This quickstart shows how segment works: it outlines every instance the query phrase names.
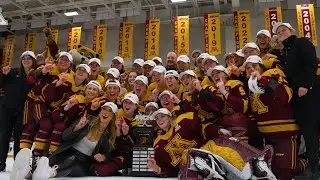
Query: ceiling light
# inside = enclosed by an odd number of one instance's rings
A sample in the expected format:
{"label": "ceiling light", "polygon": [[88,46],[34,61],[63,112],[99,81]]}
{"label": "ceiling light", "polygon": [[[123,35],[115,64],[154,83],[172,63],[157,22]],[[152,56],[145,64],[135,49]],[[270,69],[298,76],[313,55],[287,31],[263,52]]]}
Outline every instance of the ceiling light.
{"label": "ceiling light", "polygon": [[188,1],[186,0],[171,0],[172,3],[183,2]]}
{"label": "ceiling light", "polygon": [[67,16],[74,16],[79,15],[78,12],[74,11],[70,12],[66,12],[64,13],[66,17]]}

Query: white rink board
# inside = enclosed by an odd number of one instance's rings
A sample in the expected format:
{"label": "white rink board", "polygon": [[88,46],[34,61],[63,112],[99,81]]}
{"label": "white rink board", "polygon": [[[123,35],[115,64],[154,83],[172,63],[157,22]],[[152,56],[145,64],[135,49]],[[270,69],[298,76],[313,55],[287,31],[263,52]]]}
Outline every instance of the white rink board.
{"label": "white rink board", "polygon": [[[172,180],[177,180],[177,178],[161,178],[143,177],[122,177],[116,176],[118,177],[92,177],[74,178],[69,177],[61,178],[55,178],[53,179],[60,180],[78,179],[81,180],[117,180],[133,180],[131,179],[138,180],[157,180],[161,179]],[[7,162],[6,172],[0,172],[0,180],[9,180],[10,173],[12,169],[13,163],[13,158],[9,158],[8,157]]]}

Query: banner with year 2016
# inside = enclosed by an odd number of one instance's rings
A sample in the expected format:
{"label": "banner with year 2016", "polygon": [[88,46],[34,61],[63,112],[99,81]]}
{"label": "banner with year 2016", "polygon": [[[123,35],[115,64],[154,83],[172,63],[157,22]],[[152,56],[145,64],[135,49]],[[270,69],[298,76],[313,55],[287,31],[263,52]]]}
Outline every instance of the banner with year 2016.
{"label": "banner with year 2016", "polygon": [[101,25],[97,25],[94,27],[93,44],[93,50],[98,53],[101,61],[103,62],[105,59],[106,51],[106,47],[107,29],[107,25],[105,24]]}
{"label": "banner with year 2016", "polygon": [[266,29],[270,31],[271,35],[275,35],[272,31],[273,26],[278,22],[282,22],[282,14],[281,7],[272,7],[270,8],[265,8],[265,19]]}
{"label": "banner with year 2016", "polygon": [[211,55],[216,55],[221,54],[221,41],[220,22],[220,15],[219,13],[216,13],[212,14],[208,14],[204,16],[205,42],[205,51]]}
{"label": "banner with year 2016", "polygon": [[236,46],[236,50],[243,48],[243,46],[249,42],[251,42],[251,35],[250,16],[250,12],[246,10],[244,11],[238,11],[234,12],[234,18],[235,34]]}
{"label": "banner with year 2016", "polygon": [[72,27],[74,28],[69,28],[68,31],[68,51],[70,51],[72,49],[77,49],[77,48],[81,41],[81,34],[82,28],[80,27]]}
{"label": "banner with year 2016", "polygon": [[174,17],[174,48],[177,55],[189,55],[189,16],[178,16]]}
{"label": "banner with year 2016", "polygon": [[312,4],[304,4],[302,5],[296,5],[297,15],[298,24],[299,34],[301,37],[305,37],[310,39],[315,46],[317,46],[317,40],[316,27],[314,9],[314,5]]}

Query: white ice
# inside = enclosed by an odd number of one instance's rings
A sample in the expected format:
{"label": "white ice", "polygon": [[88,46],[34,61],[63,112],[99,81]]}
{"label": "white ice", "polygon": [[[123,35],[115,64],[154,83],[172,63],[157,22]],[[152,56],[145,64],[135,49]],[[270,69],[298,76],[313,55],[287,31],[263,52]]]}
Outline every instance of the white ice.
{"label": "white ice", "polygon": [[[101,180],[99,179],[108,180],[141,180],[157,180],[161,179],[172,180],[177,180],[177,178],[165,178],[141,177],[121,177],[117,176],[119,177],[92,177],[74,178],[67,177],[63,178],[54,178],[57,180],[67,180],[72,179],[89,180]],[[6,163],[7,167],[6,168],[6,172],[0,172],[0,180],[9,180],[9,177],[12,169],[13,163],[13,158],[8,158]]]}

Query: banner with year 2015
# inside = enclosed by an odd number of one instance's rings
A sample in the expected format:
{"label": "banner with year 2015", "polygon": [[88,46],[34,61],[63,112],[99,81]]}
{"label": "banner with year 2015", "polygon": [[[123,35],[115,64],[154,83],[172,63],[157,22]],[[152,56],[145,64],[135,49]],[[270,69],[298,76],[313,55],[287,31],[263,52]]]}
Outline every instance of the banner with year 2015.
{"label": "banner with year 2015", "polygon": [[250,16],[250,12],[246,10],[244,11],[238,11],[234,12],[234,18],[235,34],[236,46],[236,50],[243,48],[243,46],[249,42],[251,42],[251,35]]}
{"label": "banner with year 2015", "polygon": [[15,35],[8,35],[5,40],[5,44],[4,49],[3,58],[2,67],[9,65],[11,65],[12,60],[14,51],[15,43]]}
{"label": "banner with year 2015", "polygon": [[302,5],[296,5],[297,15],[298,23],[299,35],[302,37],[306,37],[310,39],[315,46],[317,45],[317,41],[316,26],[315,20],[314,5],[312,4],[304,4]]}
{"label": "banner with year 2015", "polygon": [[70,51],[72,49],[77,49],[77,46],[80,44],[81,40],[81,35],[82,27],[72,27],[74,28],[69,28],[68,31],[68,51]]}
{"label": "banner with year 2015", "polygon": [[25,37],[25,51],[30,51],[35,52],[36,48],[36,39],[37,33],[27,33]]}
{"label": "banner with year 2015", "polygon": [[274,33],[272,31],[273,26],[278,22],[282,22],[282,14],[281,7],[273,7],[269,8],[265,8],[265,19],[266,29],[269,30],[272,35],[274,35]]}
{"label": "banner with year 2015", "polygon": [[94,29],[93,42],[93,50],[98,53],[102,62],[105,60],[106,48],[107,29],[107,25],[105,24],[101,25],[96,25]]}
{"label": "banner with year 2015", "polygon": [[177,55],[189,55],[189,16],[178,16],[174,17],[174,48]]}
{"label": "banner with year 2015", "polygon": [[219,13],[215,13],[213,14],[208,14],[204,16],[205,42],[205,51],[210,54],[212,55],[216,55],[221,54],[221,41],[220,22],[220,15]]}
{"label": "banner with year 2015", "polygon": [[151,59],[155,57],[159,56],[159,46],[160,28],[160,19],[152,19],[150,20],[146,20],[145,31],[145,58],[146,60]]}
{"label": "banner with year 2015", "polygon": [[125,60],[131,60],[133,56],[133,32],[134,24],[131,22],[124,22],[120,24],[119,39],[119,51],[118,53],[120,57],[121,57]]}

